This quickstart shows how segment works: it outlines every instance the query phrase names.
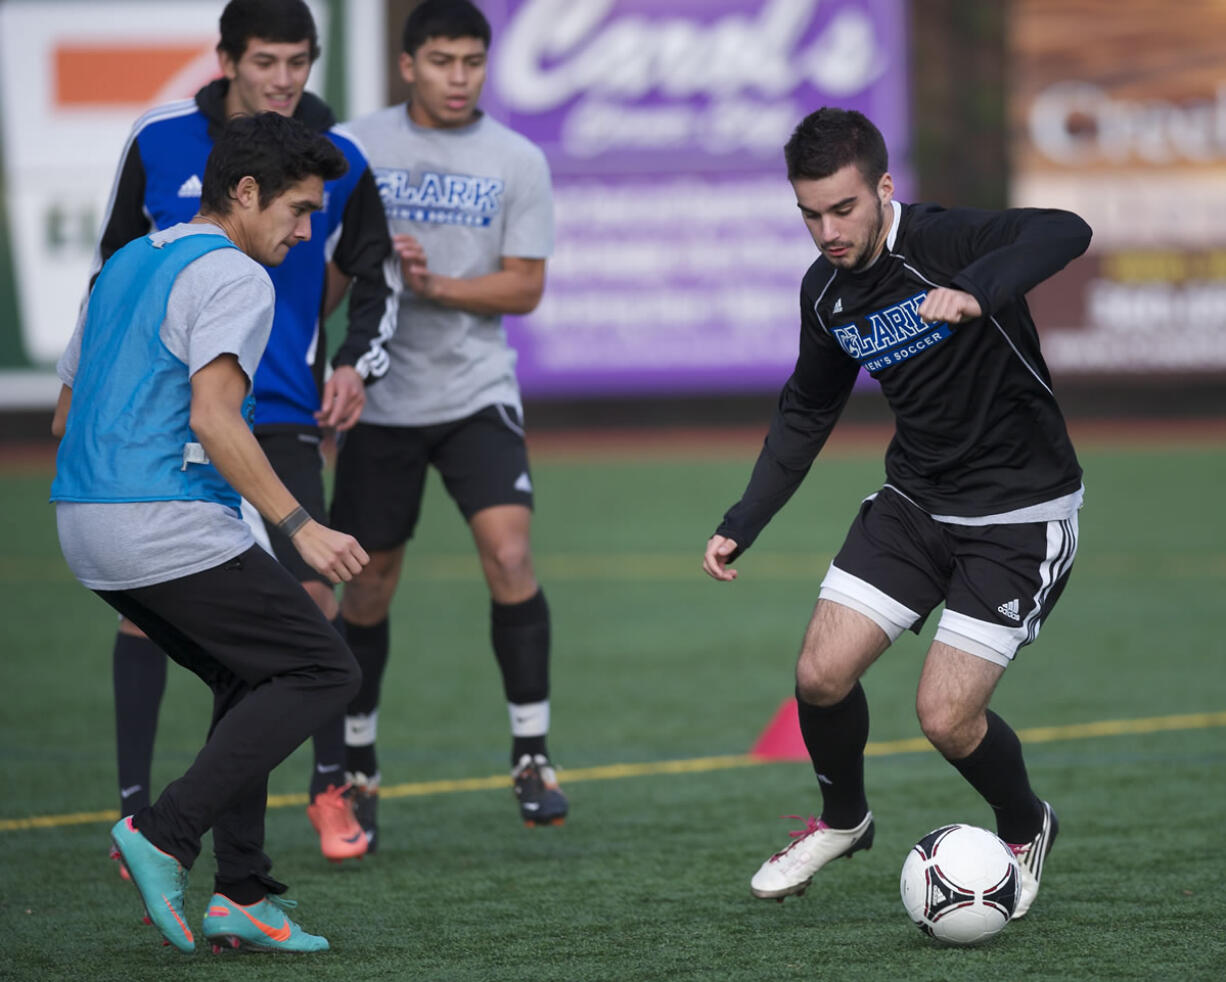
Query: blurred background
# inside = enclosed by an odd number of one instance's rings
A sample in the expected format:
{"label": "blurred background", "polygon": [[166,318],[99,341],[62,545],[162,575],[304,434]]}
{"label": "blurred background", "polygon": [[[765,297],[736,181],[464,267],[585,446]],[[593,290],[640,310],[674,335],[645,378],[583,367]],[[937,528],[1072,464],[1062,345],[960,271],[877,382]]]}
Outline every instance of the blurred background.
{"label": "blurred background", "polygon": [[[1047,358],[1070,416],[1217,415],[1226,391],[1226,2],[1183,0],[1177,7],[1142,0],[483,0],[494,34],[484,109],[544,147],[554,172],[558,236],[544,300],[536,313],[508,324],[532,425],[762,422],[795,357],[797,285],[814,252],[784,178],[781,147],[800,116],[826,103],[861,109],[882,127],[901,199],[995,208],[1010,205],[1060,206],[1079,212],[1096,230],[1090,254],[1030,296]],[[58,386],[50,370],[73,328],[118,158],[135,117],[154,104],[188,96],[217,72],[214,48],[221,0],[0,0],[0,438],[42,436]],[[401,26],[414,0],[312,0],[324,47],[310,84],[345,120],[404,99],[396,65]],[[887,412],[866,383],[847,415],[876,420]]]}

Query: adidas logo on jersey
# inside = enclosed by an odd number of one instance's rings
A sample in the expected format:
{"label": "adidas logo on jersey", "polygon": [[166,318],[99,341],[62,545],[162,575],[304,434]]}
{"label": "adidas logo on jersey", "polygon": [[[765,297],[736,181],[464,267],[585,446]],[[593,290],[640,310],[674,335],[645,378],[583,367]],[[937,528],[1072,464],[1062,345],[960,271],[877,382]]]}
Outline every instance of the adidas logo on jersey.
{"label": "adidas logo on jersey", "polygon": [[198,175],[194,174],[186,180],[185,180],[178,190],[177,196],[181,198],[199,198],[202,193],[202,182]]}
{"label": "adidas logo on jersey", "polygon": [[998,612],[1015,621],[1020,621],[1019,604],[1019,600],[1015,598],[998,606]]}
{"label": "adidas logo on jersey", "polygon": [[837,314],[843,312],[843,306],[841,298],[837,298],[834,305],[832,309],[832,314]]}
{"label": "adidas logo on jersey", "polygon": [[533,492],[533,487],[529,476],[527,472],[523,472],[515,482],[513,486],[515,490],[529,494]]}

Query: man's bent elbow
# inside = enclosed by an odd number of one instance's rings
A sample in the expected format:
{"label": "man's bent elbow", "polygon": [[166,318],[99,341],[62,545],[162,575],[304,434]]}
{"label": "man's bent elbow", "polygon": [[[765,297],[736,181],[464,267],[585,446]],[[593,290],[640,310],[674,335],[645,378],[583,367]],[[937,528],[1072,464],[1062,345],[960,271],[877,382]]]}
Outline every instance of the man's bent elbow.
{"label": "man's bent elbow", "polygon": [[191,431],[206,449],[211,440],[221,435],[232,420],[228,418],[234,415],[234,411],[227,406],[219,406],[193,399],[190,411],[189,424]]}
{"label": "man's bent elbow", "polygon": [[530,314],[538,307],[543,295],[543,283],[541,285],[525,291],[514,300],[507,313],[519,316]]}

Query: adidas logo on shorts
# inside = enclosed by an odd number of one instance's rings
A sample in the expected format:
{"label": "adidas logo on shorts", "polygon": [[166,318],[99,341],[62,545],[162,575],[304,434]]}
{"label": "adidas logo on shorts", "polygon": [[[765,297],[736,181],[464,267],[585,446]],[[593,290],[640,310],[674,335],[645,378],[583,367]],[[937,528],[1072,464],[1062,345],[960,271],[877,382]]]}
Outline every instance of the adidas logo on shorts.
{"label": "adidas logo on shorts", "polygon": [[1019,604],[1019,600],[1015,598],[1002,604],[997,608],[998,612],[1015,621],[1020,621]]}

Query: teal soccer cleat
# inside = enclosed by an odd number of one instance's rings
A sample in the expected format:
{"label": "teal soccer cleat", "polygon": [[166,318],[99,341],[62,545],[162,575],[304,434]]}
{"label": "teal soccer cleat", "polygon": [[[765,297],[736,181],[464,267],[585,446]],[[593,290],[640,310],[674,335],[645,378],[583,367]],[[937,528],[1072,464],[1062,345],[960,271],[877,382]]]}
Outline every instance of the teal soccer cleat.
{"label": "teal soccer cleat", "polygon": [[214,954],[229,949],[269,952],[305,952],[326,951],[330,947],[326,938],[306,933],[284,913],[296,907],[296,902],[271,894],[258,903],[243,906],[220,894],[214,894],[209,903],[203,922],[203,935],[212,943]]}
{"label": "teal soccer cleat", "polygon": [[192,952],[196,947],[184,910],[184,891],[187,885],[188,872],[177,859],[153,845],[132,823],[132,817],[128,816],[116,823],[111,832],[113,842],[120,859],[140,893],[150,919],[170,944],[183,952]]}

